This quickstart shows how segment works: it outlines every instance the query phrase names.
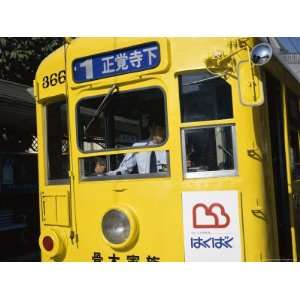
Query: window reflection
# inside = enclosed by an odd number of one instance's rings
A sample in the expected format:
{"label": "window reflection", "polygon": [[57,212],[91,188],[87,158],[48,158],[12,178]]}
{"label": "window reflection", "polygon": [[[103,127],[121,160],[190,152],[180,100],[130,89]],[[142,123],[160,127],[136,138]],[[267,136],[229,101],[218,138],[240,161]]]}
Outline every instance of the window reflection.
{"label": "window reflection", "polygon": [[225,80],[219,77],[216,78],[206,71],[198,71],[185,74],[179,76],[180,92],[181,118],[182,122],[206,121],[211,120],[228,119],[233,117],[231,87]]}

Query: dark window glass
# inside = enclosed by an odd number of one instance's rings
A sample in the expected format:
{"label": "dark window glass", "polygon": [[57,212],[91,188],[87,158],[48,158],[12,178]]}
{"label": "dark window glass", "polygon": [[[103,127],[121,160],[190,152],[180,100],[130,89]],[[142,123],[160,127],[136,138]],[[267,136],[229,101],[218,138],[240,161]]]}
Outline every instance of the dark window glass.
{"label": "dark window glass", "polygon": [[185,74],[179,76],[180,94],[181,118],[182,122],[205,121],[211,120],[228,119],[233,117],[231,87],[225,80],[219,77],[216,78],[205,70],[200,72],[196,72]]}
{"label": "dark window glass", "polygon": [[234,170],[235,168],[235,154],[233,146],[233,126],[214,126],[216,127],[211,127],[184,129],[184,133],[185,155],[186,159],[185,166],[185,173],[191,173],[196,172],[201,175],[201,172],[215,171]]}
{"label": "dark window glass", "polygon": [[157,126],[161,128],[161,139],[158,144],[162,144],[165,140],[166,136],[165,108],[164,101],[164,96],[161,90],[157,88],[152,88],[145,90],[140,90],[121,93],[116,92],[109,97],[106,101],[103,109],[97,118],[94,117],[99,106],[102,102],[105,96],[97,97],[83,100],[79,102],[77,110],[78,134],[78,142],[80,149],[85,152],[90,151],[99,151],[103,150],[147,146],[150,139],[151,128]]}
{"label": "dark window glass", "polygon": [[67,117],[66,100],[50,104],[46,106],[47,133],[47,142],[48,164],[48,180],[55,180],[68,179],[69,161],[68,133],[67,121]]}

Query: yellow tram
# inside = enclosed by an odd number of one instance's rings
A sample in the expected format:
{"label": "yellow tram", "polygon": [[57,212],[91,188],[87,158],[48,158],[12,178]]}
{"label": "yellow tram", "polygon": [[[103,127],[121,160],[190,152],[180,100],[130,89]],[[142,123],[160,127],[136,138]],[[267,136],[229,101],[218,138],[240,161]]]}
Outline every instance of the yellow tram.
{"label": "yellow tram", "polygon": [[39,66],[34,83],[37,113],[41,233],[39,241],[43,261],[143,262],[186,261],[297,261],[299,256],[299,239],[300,163],[299,140],[300,124],[299,101],[300,85],[272,53],[272,47],[254,38],[153,38],[85,38],[67,39],[65,45],[52,53]]}

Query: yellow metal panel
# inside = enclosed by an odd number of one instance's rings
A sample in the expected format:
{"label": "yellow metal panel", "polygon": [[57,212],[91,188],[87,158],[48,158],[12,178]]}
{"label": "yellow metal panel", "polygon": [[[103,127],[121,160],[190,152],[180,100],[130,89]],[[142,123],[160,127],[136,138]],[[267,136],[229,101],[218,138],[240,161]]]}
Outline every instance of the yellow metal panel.
{"label": "yellow metal panel", "polygon": [[[35,97],[38,95],[37,101],[42,102],[45,100],[43,99],[55,98],[60,95],[65,95],[66,93],[65,76],[64,71],[65,73],[65,58],[64,45],[58,49],[48,56],[46,61],[42,62],[38,70],[36,75],[34,87]],[[44,63],[47,61],[46,65]]]}
{"label": "yellow metal panel", "polygon": [[[259,76],[259,72],[256,67],[252,66],[248,59],[239,62],[237,67],[238,71],[239,81],[239,88],[240,100],[242,104],[252,106],[257,106],[263,104],[264,100],[263,93],[262,82]],[[256,76],[254,76],[254,72],[256,72]]]}
{"label": "yellow metal panel", "polygon": [[45,225],[46,225],[69,226],[70,220],[70,216],[69,199],[68,194],[66,195],[42,195],[42,202],[43,220]]}
{"label": "yellow metal panel", "polygon": [[56,201],[57,209],[57,225],[65,226],[69,226],[70,224],[70,218],[69,197],[64,195],[62,196],[58,196],[56,197],[57,203]]}
{"label": "yellow metal panel", "polygon": [[47,225],[55,225],[57,222],[57,214],[56,216],[57,211],[56,196],[49,196],[43,195],[42,198],[42,204],[43,216],[44,224]]}

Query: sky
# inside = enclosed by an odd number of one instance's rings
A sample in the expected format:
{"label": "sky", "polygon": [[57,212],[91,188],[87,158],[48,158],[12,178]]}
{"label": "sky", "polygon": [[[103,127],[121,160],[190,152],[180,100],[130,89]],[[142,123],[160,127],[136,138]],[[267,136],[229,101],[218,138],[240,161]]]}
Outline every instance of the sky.
{"label": "sky", "polygon": [[279,37],[278,39],[282,44],[289,52],[296,53],[300,53],[300,37]]}

